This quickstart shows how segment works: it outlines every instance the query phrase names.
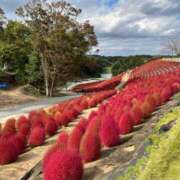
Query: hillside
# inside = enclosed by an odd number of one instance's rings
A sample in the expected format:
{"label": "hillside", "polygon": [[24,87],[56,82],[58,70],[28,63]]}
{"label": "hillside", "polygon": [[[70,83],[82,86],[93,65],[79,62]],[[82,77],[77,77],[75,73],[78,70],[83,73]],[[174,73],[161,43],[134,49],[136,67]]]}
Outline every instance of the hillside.
{"label": "hillside", "polygon": [[[180,94],[178,93],[180,89],[180,67],[179,62],[168,59],[160,59],[152,61],[133,69],[129,75],[125,74],[117,81],[124,83],[121,90],[117,91],[114,88],[114,78],[110,80],[104,81],[106,89],[102,89],[102,82],[96,85],[96,92],[90,93],[64,101],[44,109],[29,112],[27,115],[9,119],[3,124],[0,133],[0,177],[4,179],[11,179],[15,180],[22,179],[42,179],[50,176],[57,180],[63,174],[66,180],[67,175],[79,180],[83,178],[88,180],[128,178],[132,176],[138,179],[146,179],[146,177],[160,177],[167,173],[169,178],[173,172],[175,177],[178,177],[177,170],[172,166],[167,166],[166,161],[172,161],[177,164],[173,158],[178,152],[178,148],[173,148],[176,143],[177,138],[172,139],[171,137],[178,137],[179,123],[176,123],[178,117],[180,100]],[[139,176],[139,170],[142,164],[140,158],[144,158],[143,155],[146,154],[146,148],[149,155],[145,161],[147,169]],[[152,168],[159,169],[159,164],[154,160],[159,153],[160,162],[164,161],[165,166],[157,173],[153,174]],[[171,150],[172,156],[168,156],[168,150],[164,152],[163,147],[169,145],[169,150]],[[157,144],[160,149],[155,150]],[[130,167],[138,162],[134,168]],[[153,141],[147,141],[147,137]],[[166,133],[170,138],[166,138]],[[165,116],[170,112],[170,115]]]}

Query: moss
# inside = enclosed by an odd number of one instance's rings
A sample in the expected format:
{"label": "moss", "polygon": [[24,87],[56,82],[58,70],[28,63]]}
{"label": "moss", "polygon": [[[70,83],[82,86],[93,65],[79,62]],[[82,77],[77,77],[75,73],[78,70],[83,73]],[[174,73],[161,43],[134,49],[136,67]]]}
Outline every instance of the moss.
{"label": "moss", "polygon": [[[168,114],[158,122],[154,130],[154,133],[148,138],[152,143],[152,145],[148,146],[146,150],[147,154],[148,152],[148,157],[143,157],[139,159],[135,166],[132,166],[128,168],[124,175],[119,178],[119,180],[123,179],[124,180],[128,179],[129,180],[133,179],[142,180],[150,180],[155,179],[162,180],[160,179],[167,180],[180,179],[180,124],[180,107],[178,107]],[[173,126],[171,130],[166,133],[162,133],[160,134],[158,133],[160,128],[163,124],[166,124],[172,120],[176,120],[176,124]]]}

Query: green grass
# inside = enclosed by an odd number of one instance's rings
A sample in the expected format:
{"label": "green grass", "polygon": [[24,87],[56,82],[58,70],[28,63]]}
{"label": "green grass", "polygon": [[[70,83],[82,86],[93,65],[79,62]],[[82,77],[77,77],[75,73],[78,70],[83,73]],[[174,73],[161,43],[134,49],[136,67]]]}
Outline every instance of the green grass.
{"label": "green grass", "polygon": [[[146,150],[149,156],[145,157],[144,157],[139,160],[138,161],[135,166],[130,166],[124,175],[124,176],[120,177],[119,180],[129,180],[133,179],[142,180],[176,180],[180,179],[180,106],[179,108],[175,108],[172,112],[168,114],[158,122],[154,130],[154,133],[147,139],[151,140],[152,144],[148,146]],[[164,124],[166,124],[172,120],[176,120],[176,124],[173,126],[171,130],[165,133],[163,133],[159,134],[159,128]]]}

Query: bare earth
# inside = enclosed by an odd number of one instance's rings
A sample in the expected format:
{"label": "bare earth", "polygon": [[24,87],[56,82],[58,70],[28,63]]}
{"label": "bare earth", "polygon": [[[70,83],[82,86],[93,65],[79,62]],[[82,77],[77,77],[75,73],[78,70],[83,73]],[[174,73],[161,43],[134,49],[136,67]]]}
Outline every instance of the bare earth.
{"label": "bare earth", "polygon": [[0,108],[3,108],[9,106],[20,104],[25,102],[34,101],[38,99],[39,99],[39,98],[27,95],[24,94],[22,88],[23,90],[23,87],[20,87],[16,88],[8,90],[0,90]]}

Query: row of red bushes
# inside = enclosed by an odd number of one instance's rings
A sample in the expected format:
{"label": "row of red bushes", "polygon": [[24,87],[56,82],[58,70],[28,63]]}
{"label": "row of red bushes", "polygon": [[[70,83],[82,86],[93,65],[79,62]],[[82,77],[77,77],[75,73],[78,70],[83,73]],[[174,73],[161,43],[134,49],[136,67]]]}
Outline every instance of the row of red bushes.
{"label": "row of red bushes", "polygon": [[106,80],[98,82],[91,84],[92,83],[81,84],[76,86],[71,89],[71,91],[76,92],[96,92],[106,90],[114,89],[121,81],[121,80],[123,73],[119,75],[114,77],[111,79],[110,80]]}
{"label": "row of red bushes", "polygon": [[135,125],[142,123],[143,119],[149,117],[155,108],[167,102],[172,95],[180,90],[180,72],[177,68],[173,73],[169,73],[147,79],[141,80],[138,79],[130,82],[121,92],[111,98],[106,102],[100,105],[97,111],[93,111],[89,116],[88,119],[81,119],[77,125],[73,129],[71,133],[64,132],[60,133],[56,143],[46,154],[43,161],[43,175],[45,180],[55,179],[56,180],[65,180],[69,179],[74,180],[81,180],[83,176],[83,162],[90,162],[96,160],[100,157],[101,150],[104,146],[109,147],[119,145],[121,142],[121,135],[130,133]]}
{"label": "row of red bushes", "polygon": [[180,68],[180,64],[179,62],[169,61],[164,61],[160,59],[158,60],[151,61],[138,67],[134,68],[131,75],[131,79],[148,78],[157,76],[163,74],[165,74],[169,72],[173,72]]}
{"label": "row of red bushes", "polygon": [[[176,62],[168,61],[156,60],[152,60],[154,61],[149,61],[149,62],[133,69],[129,80],[138,79],[147,79],[151,77],[154,77],[161,74],[165,74],[168,72],[173,72],[180,67],[180,63]],[[123,73],[119,75],[112,78],[112,79],[94,83],[92,85],[91,83],[81,84],[72,88],[72,91],[77,92],[96,92],[104,90],[113,89],[121,82],[122,77],[124,73]]]}
{"label": "row of red bushes", "polygon": [[30,112],[27,116],[20,116],[17,120],[13,118],[7,120],[2,129],[0,124],[0,165],[6,164],[15,161],[19,155],[25,151],[26,147],[30,146],[32,147],[42,145],[45,141],[46,137],[53,136],[61,126],[65,126],[72,121],[85,109],[96,106],[99,103],[105,99],[113,95],[116,91],[105,91],[98,93],[93,93],[88,95],[84,95],[70,100],[65,101],[53,106],[47,111],[43,110],[39,110]]}

